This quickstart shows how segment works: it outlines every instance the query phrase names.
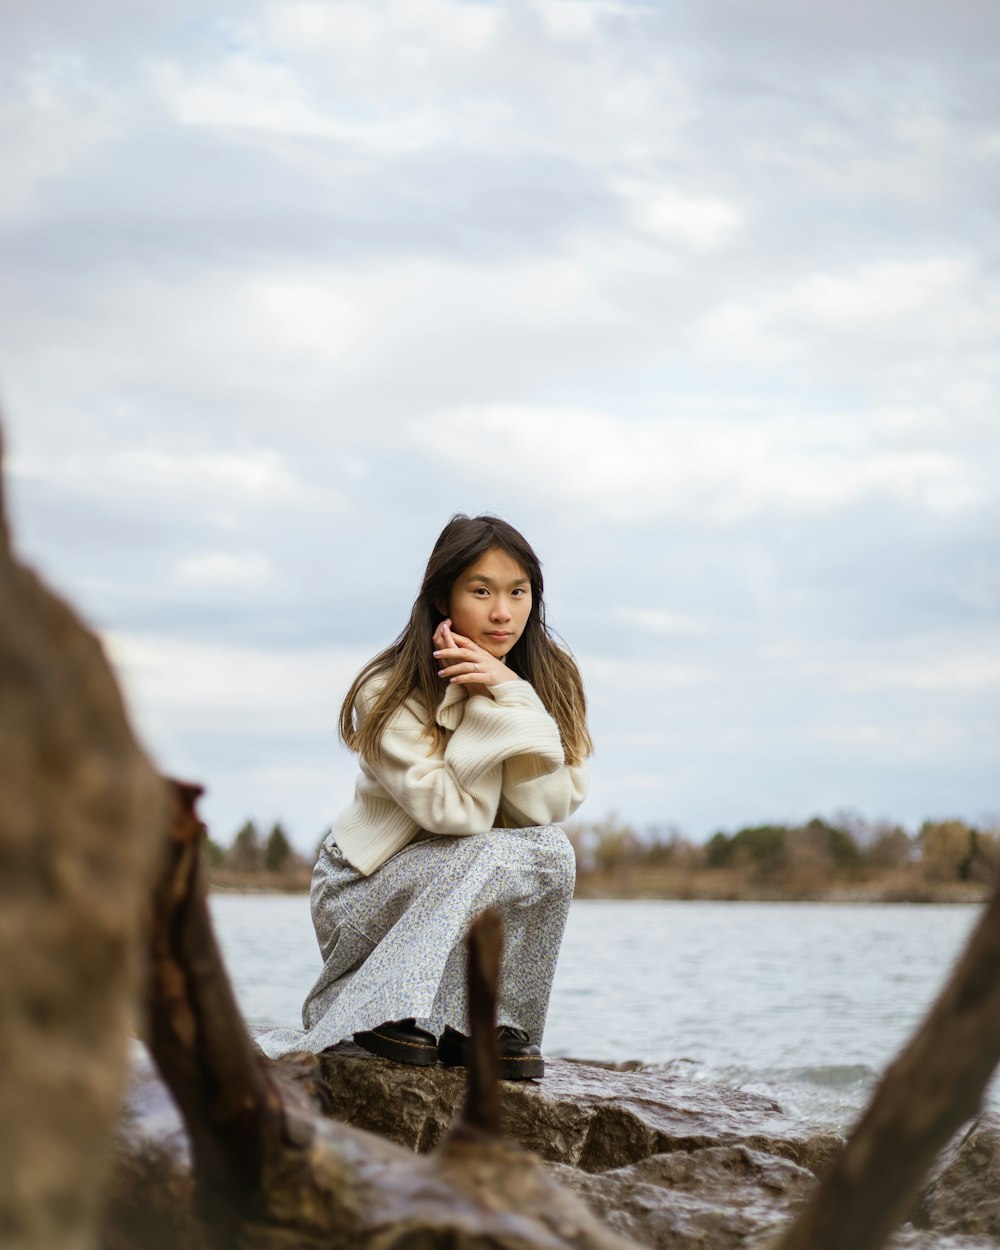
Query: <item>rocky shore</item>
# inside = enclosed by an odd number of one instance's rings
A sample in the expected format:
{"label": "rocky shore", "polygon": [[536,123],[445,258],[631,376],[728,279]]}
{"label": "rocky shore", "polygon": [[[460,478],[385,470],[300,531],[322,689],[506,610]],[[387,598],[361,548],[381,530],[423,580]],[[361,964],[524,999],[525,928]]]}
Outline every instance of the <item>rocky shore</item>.
{"label": "rocky shore", "polygon": [[[504,1082],[502,1092],[505,1131],[514,1142],[544,1159],[553,1177],[580,1197],[603,1222],[639,1245],[674,1250],[762,1250],[808,1195],[820,1171],[842,1144],[838,1136],[789,1117],[770,1099],[658,1069],[621,1070],[585,1061],[553,1060],[542,1082]],[[466,1088],[461,1070],[408,1068],[372,1058],[348,1043],[322,1056],[321,1070],[329,1089],[330,1116],[422,1154],[439,1145],[459,1113]],[[910,1224],[891,1243],[907,1250],[994,1250],[1000,1242],[1000,1117],[987,1114],[948,1147],[924,1188]],[[139,1055],[135,1067],[127,1140],[120,1167],[119,1193],[127,1177],[129,1156],[166,1146],[179,1170],[185,1166],[186,1147],[179,1119],[148,1061]]]}

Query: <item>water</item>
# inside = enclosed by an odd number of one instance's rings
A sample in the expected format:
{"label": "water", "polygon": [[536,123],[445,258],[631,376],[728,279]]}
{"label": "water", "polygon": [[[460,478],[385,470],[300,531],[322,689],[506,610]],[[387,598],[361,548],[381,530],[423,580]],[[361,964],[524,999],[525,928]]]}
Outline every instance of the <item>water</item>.
{"label": "water", "polygon": [[[546,1054],[614,1060],[637,1059],[772,1096],[790,1113],[842,1131],[861,1109],[877,1077],[927,1011],[980,912],[976,906],[938,906],[577,900],[572,906],[554,987],[545,1041]],[[212,912],[243,1013],[251,1025],[298,1026],[301,1003],[321,966],[304,895],[213,895]]]}

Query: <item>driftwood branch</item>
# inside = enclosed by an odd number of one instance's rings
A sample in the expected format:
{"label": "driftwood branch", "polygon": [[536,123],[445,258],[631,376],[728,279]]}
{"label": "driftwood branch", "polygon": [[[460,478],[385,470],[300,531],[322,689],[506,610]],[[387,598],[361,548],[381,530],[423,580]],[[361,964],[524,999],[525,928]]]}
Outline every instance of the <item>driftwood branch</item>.
{"label": "driftwood branch", "polygon": [[978,1112],[986,1085],[1000,1058],[1000,891],[998,887],[947,984],[921,1026],[888,1069],[840,1155],[832,1163],[804,1210],[776,1245],[774,1250],[877,1250],[912,1210],[916,1190],[938,1153],[957,1130]]}
{"label": "driftwood branch", "polygon": [[155,892],[148,991],[149,1048],[183,1115],[190,1137],[198,1204],[214,1224],[228,1211],[252,1209],[260,1194],[270,1144],[282,1135],[281,1099],[246,1031],[223,965],[207,910],[202,849],[204,828],[194,809],[202,787],[174,782],[175,812],[170,837],[168,860]]}
{"label": "driftwood branch", "polygon": [[467,993],[470,1033],[470,1052],[468,1076],[462,1120],[465,1125],[485,1133],[499,1135],[501,1131],[501,1108],[499,1087],[500,1053],[496,1030],[496,1008],[503,944],[503,923],[498,911],[490,908],[476,919],[468,934]]}

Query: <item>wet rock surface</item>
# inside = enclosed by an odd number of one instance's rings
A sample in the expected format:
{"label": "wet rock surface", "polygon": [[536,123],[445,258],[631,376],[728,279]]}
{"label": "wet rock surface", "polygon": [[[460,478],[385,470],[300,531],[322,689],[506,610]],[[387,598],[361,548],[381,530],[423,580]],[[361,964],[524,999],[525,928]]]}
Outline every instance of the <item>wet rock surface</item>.
{"label": "wet rock surface", "polygon": [[[791,1219],[814,1185],[816,1174],[840,1143],[839,1137],[786,1117],[769,1099],[655,1070],[627,1070],[559,1060],[549,1062],[544,1081],[503,1084],[506,1130],[513,1140],[547,1159],[552,1177],[575,1194],[611,1229],[641,1245],[674,1250],[764,1250],[783,1224]],[[440,1144],[458,1114],[464,1095],[464,1075],[460,1070],[408,1068],[373,1058],[347,1044],[321,1057],[335,1118],[423,1153]],[[1000,1244],[1000,1116],[989,1113],[944,1152],[923,1193],[913,1222],[892,1238],[893,1250],[991,1250]],[[131,1132],[163,1143],[181,1160],[187,1152],[179,1119],[147,1056],[138,1047],[133,1057]]]}
{"label": "wet rock surface", "polygon": [[[997,1241],[985,1235],[975,1236],[943,1233],[939,1230],[918,1230],[907,1224],[905,1229],[896,1234],[886,1243],[890,1250],[996,1250]],[[753,1248],[753,1250],[769,1250],[766,1246]]]}
{"label": "wet rock surface", "polygon": [[[723,1146],[741,1146],[793,1162],[815,1173],[839,1146],[841,1138],[786,1117],[775,1103],[764,1097],[655,1070],[621,1071],[564,1060],[548,1060],[544,1080],[502,1083],[504,1129],[512,1139],[551,1162],[565,1163],[594,1174],[624,1167],[654,1155]],[[465,1092],[464,1072],[459,1069],[410,1069],[366,1056],[355,1047],[346,1045],[321,1056],[322,1072],[332,1091],[335,1117],[377,1133],[419,1152],[434,1148],[457,1116]]]}
{"label": "wet rock surface", "polygon": [[973,1235],[990,1238],[985,1244],[994,1244],[995,1239],[1000,1239],[1000,1114],[989,1112],[977,1119],[966,1131],[955,1138],[941,1155],[924,1189],[914,1220],[915,1227],[937,1229],[943,1233]]}
{"label": "wet rock surface", "polygon": [[[558,1059],[548,1063],[544,1081],[504,1082],[502,1088],[505,1131],[511,1140],[547,1160],[552,1178],[577,1195],[604,1224],[643,1246],[731,1248],[748,1244],[786,1220],[815,1181],[815,1173],[840,1145],[840,1138],[790,1119],[769,1099],[655,1070],[619,1070]],[[459,1114],[465,1092],[464,1070],[409,1068],[373,1058],[349,1043],[321,1057],[322,1074],[330,1089],[332,1117],[424,1154],[441,1144]],[[137,1053],[131,1106],[133,1132],[171,1141],[173,1149],[184,1154],[183,1132],[149,1061]]]}
{"label": "wet rock surface", "polygon": [[815,1183],[814,1173],[787,1160],[739,1145],[702,1148],[686,1153],[656,1154],[629,1166],[594,1175],[566,1165],[553,1165],[552,1173],[565,1186],[577,1193],[606,1224],[643,1245],[674,1250],[710,1246],[717,1250],[743,1246],[782,1225]]}

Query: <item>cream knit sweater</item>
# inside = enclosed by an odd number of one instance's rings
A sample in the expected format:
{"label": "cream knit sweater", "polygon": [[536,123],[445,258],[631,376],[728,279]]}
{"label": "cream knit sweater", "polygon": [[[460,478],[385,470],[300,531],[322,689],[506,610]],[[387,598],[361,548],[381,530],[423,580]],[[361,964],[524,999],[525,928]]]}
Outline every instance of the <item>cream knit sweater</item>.
{"label": "cream knit sweater", "polygon": [[[423,732],[427,714],[418,698],[410,698],[391,719],[382,738],[382,759],[375,765],[363,759],[353,803],[339,818],[331,834],[347,860],[367,876],[421,833],[467,836],[496,826],[527,827],[564,821],[586,797],[588,765],[567,766],[557,725],[530,684],[520,679],[492,687],[489,694],[469,697],[462,685],[450,685],[435,717],[446,733],[443,752],[431,753],[431,744]],[[369,685],[357,703],[356,713],[362,720],[372,706],[378,687]]]}

